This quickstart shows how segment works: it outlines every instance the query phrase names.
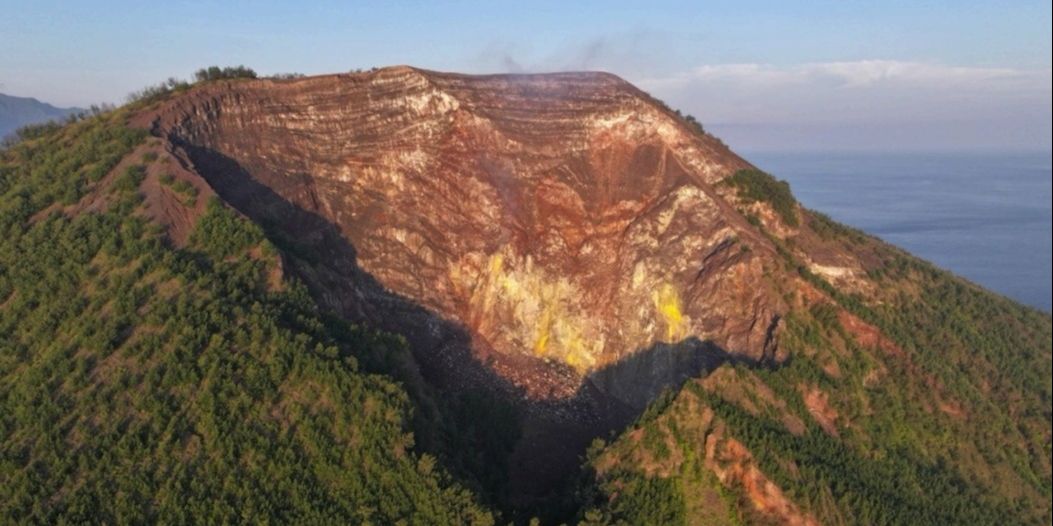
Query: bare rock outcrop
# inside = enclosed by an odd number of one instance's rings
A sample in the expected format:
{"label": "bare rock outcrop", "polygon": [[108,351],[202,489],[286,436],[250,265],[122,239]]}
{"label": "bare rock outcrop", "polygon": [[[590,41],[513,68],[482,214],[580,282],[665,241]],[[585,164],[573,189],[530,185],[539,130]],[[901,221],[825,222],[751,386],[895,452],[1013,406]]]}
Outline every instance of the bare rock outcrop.
{"label": "bare rock outcrop", "polygon": [[539,409],[533,416],[563,429],[567,421],[580,428],[566,455],[571,462],[591,436],[623,423],[661,391],[726,359],[774,363],[786,358],[778,350],[779,321],[786,308],[771,273],[781,272],[773,245],[717,188],[722,179],[750,165],[716,139],[695,130],[657,101],[614,75],[600,73],[470,76],[394,67],[366,73],[283,80],[221,81],[198,87],[136,117],[137,122],[168,142],[225,200],[263,226],[292,255],[289,270],[301,277],[321,302],[350,319],[366,321],[406,336],[427,378],[442,386],[499,385]]}
{"label": "bare rock outcrop", "polygon": [[[465,327],[477,354],[494,358],[522,356],[565,365],[582,377],[659,343],[676,343],[690,337],[712,342],[734,355],[761,360],[778,318],[779,302],[763,285],[763,267],[753,251],[767,251],[767,244],[711,187],[746,163],[717,141],[695,133],[644,94],[613,75],[594,73],[472,77],[397,67],[366,74],[325,76],[299,80],[219,83],[174,100],[151,116],[158,132],[197,153],[221,157],[258,185],[239,185],[219,169],[202,174],[251,215],[265,216],[272,211],[251,209],[266,202],[258,193],[271,193],[335,226],[354,248],[357,266],[388,290]],[[340,304],[359,300],[332,298]]]}

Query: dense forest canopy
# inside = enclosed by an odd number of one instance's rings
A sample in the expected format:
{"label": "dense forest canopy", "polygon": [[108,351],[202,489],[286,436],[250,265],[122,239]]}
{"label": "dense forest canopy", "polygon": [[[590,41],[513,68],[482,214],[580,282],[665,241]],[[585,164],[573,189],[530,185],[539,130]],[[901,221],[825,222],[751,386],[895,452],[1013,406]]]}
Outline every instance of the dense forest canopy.
{"label": "dense forest canopy", "polygon": [[271,291],[265,280],[277,256],[256,227],[213,199],[186,249],[171,249],[156,227],[137,214],[144,166],[134,163],[109,185],[107,210],[69,216],[53,206],[75,204],[146,137],[143,132],[125,128],[121,111],[54,131],[5,151],[0,165],[1,227],[5,234],[0,250],[0,294],[3,298],[0,351],[0,514],[15,523],[97,522],[112,523],[342,522],[493,523],[491,518],[466,489],[454,484],[430,456],[415,454],[409,424],[413,410],[405,392],[389,378],[361,370],[359,358],[398,352],[399,340],[323,318],[300,287]]}

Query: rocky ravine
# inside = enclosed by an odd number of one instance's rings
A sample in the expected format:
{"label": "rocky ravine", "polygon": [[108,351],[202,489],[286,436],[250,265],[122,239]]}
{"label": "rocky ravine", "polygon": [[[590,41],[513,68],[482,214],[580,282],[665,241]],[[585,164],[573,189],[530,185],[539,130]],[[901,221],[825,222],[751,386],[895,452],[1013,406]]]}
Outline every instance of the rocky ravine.
{"label": "rocky ravine", "polygon": [[613,75],[598,73],[467,76],[396,67],[363,74],[322,76],[288,81],[263,80],[214,83],[173,99],[136,119],[163,139],[227,201],[283,239],[290,253],[313,254],[289,265],[323,303],[352,320],[363,320],[406,335],[426,376],[438,385],[456,388],[485,385],[508,390],[533,409],[532,418],[564,431],[555,439],[527,432],[521,454],[577,455],[588,438],[626,421],[660,390],[729,357],[757,362],[779,362],[778,335],[785,302],[772,286],[774,247],[717,188],[720,180],[749,165],[712,137],[697,133],[649,96]]}

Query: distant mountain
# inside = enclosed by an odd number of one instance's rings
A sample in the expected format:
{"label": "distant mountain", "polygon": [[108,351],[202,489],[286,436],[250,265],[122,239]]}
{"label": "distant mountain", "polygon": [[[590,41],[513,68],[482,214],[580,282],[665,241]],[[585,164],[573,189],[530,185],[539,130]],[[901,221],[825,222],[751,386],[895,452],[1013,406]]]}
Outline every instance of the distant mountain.
{"label": "distant mountain", "polygon": [[84,111],[79,108],[60,108],[29,97],[20,97],[0,94],[0,137],[4,137],[13,132],[18,128],[27,124],[33,124],[60,119],[75,112]]}

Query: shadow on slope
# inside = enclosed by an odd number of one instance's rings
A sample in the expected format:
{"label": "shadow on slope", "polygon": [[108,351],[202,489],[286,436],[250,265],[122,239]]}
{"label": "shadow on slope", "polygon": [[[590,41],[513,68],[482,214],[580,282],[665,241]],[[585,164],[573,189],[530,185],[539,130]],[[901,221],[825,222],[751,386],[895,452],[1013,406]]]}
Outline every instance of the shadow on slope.
{"label": "shadow on slope", "polygon": [[[417,450],[434,455],[455,477],[516,518],[537,514],[556,519],[568,519],[576,510],[572,489],[581,468],[582,456],[593,439],[613,435],[632,423],[663,390],[678,388],[685,380],[703,375],[730,359],[728,353],[711,342],[691,338],[675,343],[658,343],[586,376],[572,398],[551,400],[529,399],[522,389],[510,383],[472,353],[471,338],[465,327],[386,289],[357,264],[356,249],[337,226],[319,213],[286,199],[271,188],[297,194],[301,202],[318,204],[313,194],[313,181],[307,175],[274,177],[265,185],[236,161],[217,151],[169,138],[187,153],[195,171],[207,180],[221,198],[262,227],[270,240],[282,250],[285,269],[303,282],[320,306],[342,320],[368,325],[404,337],[412,358],[396,351],[390,356],[359,357],[363,367],[394,376],[403,383],[416,405],[414,428]],[[517,366],[533,368],[538,374],[564,377],[572,372],[564,366],[532,358],[513,357]]]}

